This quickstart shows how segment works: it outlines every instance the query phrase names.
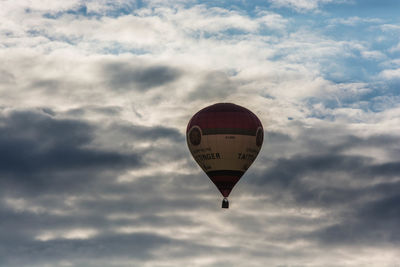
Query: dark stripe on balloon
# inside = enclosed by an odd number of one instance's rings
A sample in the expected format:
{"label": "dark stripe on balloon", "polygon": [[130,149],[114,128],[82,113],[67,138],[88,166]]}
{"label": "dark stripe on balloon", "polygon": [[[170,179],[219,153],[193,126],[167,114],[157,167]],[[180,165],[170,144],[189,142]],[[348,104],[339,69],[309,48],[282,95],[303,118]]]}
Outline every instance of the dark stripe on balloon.
{"label": "dark stripe on balloon", "polygon": [[227,170],[219,170],[215,171],[209,171],[205,173],[210,177],[221,176],[227,176],[238,177],[240,178],[244,173],[243,171]]}
{"label": "dark stripe on balloon", "polygon": [[206,173],[219,190],[224,197],[228,197],[231,191],[235,185],[239,180],[244,173],[243,171],[225,170],[219,170],[217,171],[212,171],[206,172]]}
{"label": "dark stripe on balloon", "polygon": [[231,128],[212,128],[208,129],[202,129],[203,136],[204,135],[211,135],[222,134],[239,135],[256,136],[256,130],[258,129],[249,129]]}
{"label": "dark stripe on balloon", "polygon": [[242,173],[237,176],[227,175],[220,175],[222,176],[216,175],[211,175],[207,173],[211,180],[216,186],[224,197],[228,197],[230,193],[235,185],[239,180],[243,172],[239,172]]}

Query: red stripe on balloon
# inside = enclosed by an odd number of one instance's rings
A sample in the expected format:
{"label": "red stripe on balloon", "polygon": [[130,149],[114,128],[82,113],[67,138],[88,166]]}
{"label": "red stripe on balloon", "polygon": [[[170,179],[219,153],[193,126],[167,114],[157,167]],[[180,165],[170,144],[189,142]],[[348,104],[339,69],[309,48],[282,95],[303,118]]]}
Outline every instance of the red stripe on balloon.
{"label": "red stripe on balloon", "polygon": [[228,103],[219,103],[205,108],[196,113],[192,118],[189,123],[187,128],[187,132],[195,125],[199,126],[202,130],[211,129],[225,128],[240,129],[245,129],[249,130],[256,131],[258,127],[262,127],[262,125],[258,118],[249,110],[243,107],[234,104]]}

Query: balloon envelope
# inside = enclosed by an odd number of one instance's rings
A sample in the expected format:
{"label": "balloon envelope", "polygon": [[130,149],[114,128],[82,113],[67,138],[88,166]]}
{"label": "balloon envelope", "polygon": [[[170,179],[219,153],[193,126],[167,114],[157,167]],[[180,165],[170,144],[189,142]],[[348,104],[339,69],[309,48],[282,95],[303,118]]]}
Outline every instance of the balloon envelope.
{"label": "balloon envelope", "polygon": [[263,141],[263,128],[261,123],[257,116],[249,110],[241,106],[230,103],[217,103],[201,110],[192,117],[188,124],[186,133],[187,137],[187,143],[190,151],[195,160],[216,186],[224,197],[228,197],[232,189],[256,158],[261,148]]}

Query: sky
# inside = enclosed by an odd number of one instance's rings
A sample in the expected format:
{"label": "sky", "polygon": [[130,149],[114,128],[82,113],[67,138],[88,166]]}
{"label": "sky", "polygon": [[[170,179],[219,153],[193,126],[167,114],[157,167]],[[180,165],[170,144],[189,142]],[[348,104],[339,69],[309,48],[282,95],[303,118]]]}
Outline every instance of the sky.
{"label": "sky", "polygon": [[[0,0],[0,267],[71,266],[75,267],[114,266],[174,267],[178,266],[321,267],[363,266],[398,267],[400,251],[400,27],[399,0],[234,0],[230,1],[162,0],[70,0]],[[186,144],[186,126],[192,115],[202,108],[218,102],[230,102],[250,108],[260,119],[265,129],[264,144],[259,156],[231,193],[229,210],[221,209],[221,194],[191,157]]]}

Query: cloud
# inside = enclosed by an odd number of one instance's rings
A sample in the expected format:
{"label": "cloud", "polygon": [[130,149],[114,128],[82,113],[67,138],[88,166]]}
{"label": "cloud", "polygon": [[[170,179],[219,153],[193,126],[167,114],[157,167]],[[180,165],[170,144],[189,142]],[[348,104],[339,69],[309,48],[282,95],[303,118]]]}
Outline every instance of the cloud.
{"label": "cloud", "polygon": [[67,10],[75,8],[80,5],[80,1],[79,0],[75,0],[67,3],[56,3],[52,1],[35,2],[29,1],[23,1],[26,2],[22,5],[26,6],[25,5],[33,10],[47,11],[50,10]]}
{"label": "cloud", "polygon": [[[92,105],[88,106],[85,106],[68,110],[66,113],[74,117],[81,116],[92,113],[97,114],[99,113],[102,114],[110,116],[117,116],[121,114],[122,108],[118,106],[103,106]],[[50,109],[46,108],[42,108],[44,112],[54,116],[56,113]]]}
{"label": "cloud", "polygon": [[11,73],[5,70],[0,70],[0,79],[1,83],[6,84],[11,84],[15,82],[15,76]]}
{"label": "cloud", "polygon": [[298,1],[294,0],[268,0],[272,5],[274,7],[279,7],[277,8],[284,7],[291,8],[301,12],[314,10],[318,9],[320,5],[332,2],[342,2],[344,1],[332,0],[302,0]]}
{"label": "cloud", "polygon": [[[249,190],[256,190],[260,196],[266,193],[270,196],[270,201],[295,205],[302,209],[313,208],[317,210],[329,210],[330,215],[327,219],[328,224],[321,223],[311,231],[305,231],[300,234],[307,240],[316,240],[325,246],[336,247],[344,245],[361,246],[367,246],[372,243],[387,244],[398,243],[400,235],[396,225],[400,215],[398,207],[399,199],[398,191],[399,185],[399,164],[397,160],[399,137],[391,135],[378,135],[361,138],[356,136],[330,133],[325,135],[321,132],[316,134],[320,130],[311,129],[303,131],[301,136],[288,140],[288,136],[280,134],[267,134],[270,145],[268,154],[264,155],[264,161],[269,162],[264,169],[255,171],[246,181],[251,185]],[[294,149],[295,144],[299,142],[306,142],[309,150],[283,157],[273,157],[277,148],[282,149],[283,142],[289,142]],[[373,156],[379,155],[378,149],[388,154],[384,161]],[[323,219],[325,215],[319,214],[318,218]],[[323,141],[330,139],[331,143]],[[374,153],[367,153],[368,149]]]}
{"label": "cloud", "polygon": [[[80,186],[70,187],[64,184],[58,189],[44,190],[33,183],[25,185],[37,192],[29,194],[11,190],[10,182],[3,179],[3,188],[7,189],[0,202],[0,236],[8,245],[1,263],[10,266],[19,266],[68,263],[75,267],[83,263],[89,266],[101,263],[111,267],[117,257],[119,266],[133,264],[164,264],[168,266],[183,265],[196,259],[198,266],[223,264],[218,260],[220,255],[229,255],[232,262],[242,266],[252,258],[258,267],[266,261],[280,265],[283,254],[291,254],[289,262],[315,259],[315,254],[308,252],[318,246],[329,247],[335,256],[341,246],[367,244],[371,237],[384,244],[392,244],[397,241],[379,236],[379,231],[396,235],[396,229],[388,227],[396,222],[396,205],[398,162],[376,162],[372,155],[363,156],[363,148],[378,148],[389,153],[397,153],[398,137],[392,135],[361,137],[350,134],[346,128],[335,126],[335,131],[321,126],[317,128],[304,128],[296,135],[276,132],[267,133],[265,146],[255,165],[236,187],[231,198],[232,213],[220,213],[220,199],[217,191],[205,175],[200,173],[194,162],[184,161],[177,166],[182,169],[186,164],[194,167],[186,174],[179,174],[179,168],[169,173],[153,171],[141,174],[146,165],[125,165],[124,161],[97,161],[99,171],[76,166],[72,175],[80,178],[72,181]],[[110,153],[125,158],[130,156],[124,149],[115,151],[99,146],[91,147],[93,142],[133,143],[137,140],[153,143],[145,151],[143,160],[153,166],[169,165],[188,154],[182,134],[177,129],[134,125],[127,122],[95,124],[84,121],[58,118],[62,115],[53,111],[43,112],[12,112],[2,118],[2,132],[13,133],[16,140],[30,140],[42,135],[52,144],[59,146],[58,142],[64,142],[78,152],[84,148],[93,153]],[[365,225],[359,232],[353,231],[353,240],[348,240],[346,224],[353,230],[365,219],[378,224],[375,233],[362,237],[362,231],[371,229]],[[321,266],[332,261],[328,256],[317,260]],[[24,253],[16,255],[8,250],[18,246]],[[118,181],[115,176],[133,176],[129,179]],[[164,151],[159,142],[170,143]],[[149,155],[155,160],[154,165],[145,158]],[[385,220],[370,219],[381,214]],[[94,182],[89,182],[85,175],[95,178]],[[386,210],[380,206],[393,202]],[[66,170],[60,164],[57,171]],[[270,253],[262,252],[266,247]],[[54,172],[44,172],[48,176]],[[253,240],[244,243],[240,240]],[[336,239],[330,236],[336,233]]]}
{"label": "cloud", "polygon": [[216,99],[223,99],[232,94],[236,92],[238,87],[232,79],[226,73],[219,71],[211,72],[203,74],[199,85],[188,96],[190,100],[207,99],[207,100]]}
{"label": "cloud", "polygon": [[[341,223],[330,226],[314,233],[313,234],[318,240],[329,246],[346,243],[355,245],[377,243],[384,245],[388,243],[398,244],[400,241],[400,231],[398,230],[397,223],[400,218],[400,212],[398,207],[400,202],[400,196],[395,193],[388,197],[383,197],[377,200],[367,202],[354,210],[345,217]],[[400,183],[397,183],[388,185],[397,191],[399,189]]]}
{"label": "cloud", "polygon": [[[347,17],[335,4],[345,1],[247,1],[198,3],[194,1],[105,1],[59,3],[5,1],[0,11],[1,59],[8,64],[0,70],[0,238],[0,265],[9,266],[250,266],[331,266],[333,261],[337,266],[391,266],[398,262],[398,205],[400,140],[398,136],[399,115],[398,94],[395,88],[397,61],[395,57],[398,40],[391,35],[398,28],[386,17]],[[191,158],[185,139],[185,128],[191,116],[205,106],[225,100],[248,107],[260,117],[266,130],[264,147],[256,161],[235,188],[230,196],[231,210],[220,210],[221,198],[217,189]],[[373,25],[362,30],[358,26]]]}
{"label": "cloud", "polygon": [[387,70],[383,70],[380,74],[380,76],[386,79],[392,80],[399,79],[400,77],[400,69],[385,69]]}
{"label": "cloud", "polygon": [[[181,255],[179,251],[187,249],[208,249],[203,246],[176,239],[172,239],[165,234],[145,233],[140,229],[147,226],[152,228],[190,224],[191,220],[182,216],[166,217],[153,214],[157,209],[159,213],[165,209],[190,210],[204,205],[204,201],[170,198],[165,191],[172,190],[174,195],[184,186],[199,186],[192,182],[185,183],[188,177],[174,177],[176,185],[168,185],[166,177],[150,177],[119,183],[116,178],[132,171],[146,167],[145,155],[151,155],[156,149],[140,149],[128,150],[106,149],[95,142],[104,142],[97,134],[110,137],[119,135],[119,141],[155,143],[159,140],[170,140],[181,143],[185,140],[176,129],[161,127],[146,127],[122,122],[102,126],[83,120],[61,118],[62,114],[43,107],[42,111],[27,110],[23,111],[8,111],[3,113],[0,122],[0,147],[3,152],[0,167],[2,196],[0,200],[0,236],[3,241],[8,240],[8,246],[21,248],[25,256],[21,257],[16,254],[5,252],[9,249],[0,249],[1,263],[10,266],[39,266],[44,264],[68,262],[72,264],[108,264],[108,256],[116,257],[116,250],[122,265],[134,260],[151,261],[154,252],[162,249],[165,245],[176,247],[177,256]],[[174,155],[165,154],[165,161],[174,160]],[[137,217],[124,219],[127,212]],[[117,249],[119,245],[124,245],[126,250]],[[157,159],[156,164],[161,164],[163,160]],[[9,235],[11,229],[15,229],[14,234]],[[152,194],[158,191],[158,196]],[[97,254],[105,255],[99,258]]]}
{"label": "cloud", "polygon": [[[143,165],[138,155],[134,153],[123,154],[115,152],[103,151],[90,146],[93,140],[93,134],[95,127],[83,121],[64,119],[57,119],[46,114],[26,111],[14,112],[1,118],[0,139],[0,147],[3,152],[1,157],[0,170],[2,177],[1,181],[4,189],[10,184],[21,185],[28,188],[32,186],[37,193],[51,189],[64,190],[70,187],[77,188],[83,183],[91,183],[96,179],[96,175],[105,169],[128,169]],[[71,179],[71,174],[76,179]]]}
{"label": "cloud", "polygon": [[103,66],[102,75],[108,82],[110,87],[116,90],[137,90],[143,92],[172,82],[179,78],[182,73],[180,70],[167,66],[146,66],[119,62],[117,63],[108,63]]}
{"label": "cloud", "polygon": [[387,31],[391,32],[391,31],[395,32],[400,30],[400,25],[394,24],[383,24],[382,26],[381,24],[381,28],[383,31]]}
{"label": "cloud", "polygon": [[[174,240],[149,233],[138,233],[136,234],[103,236],[88,240],[57,240],[44,242],[38,241],[27,241],[18,244],[22,253],[27,257],[19,257],[19,253],[14,253],[3,259],[1,263],[10,266],[42,266],[45,264],[54,263],[61,267],[63,262],[74,265],[83,263],[87,266],[95,266],[98,264],[111,264],[116,261],[125,266],[135,258],[138,260],[151,259],[153,251],[175,244]],[[131,261],[125,258],[129,253]],[[101,244],[107,244],[105,247]]]}
{"label": "cloud", "polygon": [[[0,123],[0,146],[3,153],[1,157],[0,170],[2,177],[1,182],[4,190],[10,186],[21,187],[35,194],[45,191],[50,192],[56,190],[81,190],[83,185],[93,184],[102,180],[106,172],[111,172],[111,175],[117,176],[128,170],[146,166],[143,160],[146,153],[146,149],[136,147],[132,150],[127,150],[119,153],[115,147],[108,146],[109,150],[100,144],[96,144],[96,132],[102,132],[101,128],[82,120],[68,119],[59,119],[45,113],[26,111],[14,111],[2,117]],[[119,130],[119,140],[130,140],[133,144],[140,141],[148,140],[152,142],[160,138],[182,140],[181,134],[175,130],[161,127],[149,128],[131,125],[119,126],[118,130],[113,126],[114,137]]]}
{"label": "cloud", "polygon": [[[400,43],[396,44],[398,45],[393,46],[390,50],[390,52],[395,53],[395,52],[399,52],[400,50]],[[395,59],[394,58],[393,63],[397,63],[398,64],[399,59]]]}
{"label": "cloud", "polygon": [[354,17],[342,18],[338,18],[332,19],[331,18],[330,23],[335,24],[343,24],[349,26],[355,26],[362,23],[375,24],[379,24],[383,23],[383,20],[382,19],[374,18],[364,18],[357,16],[352,16]]}
{"label": "cloud", "polygon": [[115,123],[110,126],[113,132],[125,135],[126,138],[130,137],[139,141],[144,141],[148,140],[155,141],[159,139],[167,139],[171,141],[180,142],[184,141],[185,139],[184,137],[177,129],[160,126],[147,127],[147,126],[134,125],[119,123]]}

